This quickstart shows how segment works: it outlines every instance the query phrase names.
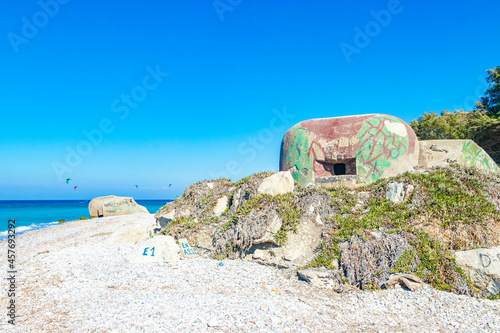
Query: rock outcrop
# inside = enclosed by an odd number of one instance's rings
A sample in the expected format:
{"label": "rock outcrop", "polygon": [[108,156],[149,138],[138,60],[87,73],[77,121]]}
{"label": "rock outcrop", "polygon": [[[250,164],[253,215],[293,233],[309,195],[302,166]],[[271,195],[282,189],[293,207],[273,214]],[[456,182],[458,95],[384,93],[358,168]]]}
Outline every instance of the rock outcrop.
{"label": "rock outcrop", "polygon": [[[196,255],[207,255],[218,259],[240,258],[298,273],[299,278],[317,286],[338,290],[357,288],[371,290],[399,284],[413,290],[422,283],[461,294],[489,296],[497,289],[494,275],[474,273],[460,261],[454,262],[454,251],[459,250],[465,251],[478,247],[500,246],[500,177],[494,174],[454,164],[446,168],[436,168],[403,174],[360,187],[348,188],[339,184],[330,188],[319,186],[293,187],[272,196],[262,188],[270,189],[274,179],[289,180],[282,174],[259,173],[233,183],[226,179],[198,182],[189,186],[181,197],[161,208],[155,216],[162,225],[162,233],[190,243]],[[479,294],[474,291],[478,284],[473,274],[480,275],[484,285]]]}
{"label": "rock outcrop", "polygon": [[90,218],[101,217],[124,215],[138,213],[149,213],[146,208],[136,203],[133,198],[129,197],[122,197],[111,195],[110,196],[98,197],[91,200],[89,204],[89,212]]}

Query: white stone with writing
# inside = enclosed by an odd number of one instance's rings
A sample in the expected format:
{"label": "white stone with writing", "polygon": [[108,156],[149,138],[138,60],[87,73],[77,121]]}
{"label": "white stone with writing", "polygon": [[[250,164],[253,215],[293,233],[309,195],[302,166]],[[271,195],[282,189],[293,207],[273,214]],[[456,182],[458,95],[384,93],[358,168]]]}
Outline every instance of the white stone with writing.
{"label": "white stone with writing", "polygon": [[459,251],[455,252],[457,264],[463,268],[475,287],[482,291],[486,291],[489,295],[496,295],[500,293],[500,247],[477,249],[466,251]]}
{"label": "white stone with writing", "polygon": [[132,252],[127,255],[127,259],[132,262],[137,263],[171,262],[180,260],[180,247],[175,242],[174,238],[170,236],[158,235],[136,245],[132,251]]}
{"label": "white stone with writing", "polygon": [[181,255],[186,258],[195,257],[196,255],[195,253],[189,244],[187,239],[185,238],[181,238],[183,239],[179,239],[179,244],[181,248]]}

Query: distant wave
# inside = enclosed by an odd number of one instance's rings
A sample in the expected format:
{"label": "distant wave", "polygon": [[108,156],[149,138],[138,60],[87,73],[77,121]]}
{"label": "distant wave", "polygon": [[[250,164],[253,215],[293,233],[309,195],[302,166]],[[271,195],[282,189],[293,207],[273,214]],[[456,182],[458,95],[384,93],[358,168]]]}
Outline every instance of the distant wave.
{"label": "distant wave", "polygon": [[[24,226],[16,227],[16,236],[18,236],[22,234],[27,231],[29,231],[41,229],[56,224],[58,224],[58,222],[50,222],[46,223],[37,223],[39,224],[34,223],[28,226]],[[0,241],[4,240],[6,239],[8,235],[8,231],[7,230],[5,231],[1,231],[0,234]]]}

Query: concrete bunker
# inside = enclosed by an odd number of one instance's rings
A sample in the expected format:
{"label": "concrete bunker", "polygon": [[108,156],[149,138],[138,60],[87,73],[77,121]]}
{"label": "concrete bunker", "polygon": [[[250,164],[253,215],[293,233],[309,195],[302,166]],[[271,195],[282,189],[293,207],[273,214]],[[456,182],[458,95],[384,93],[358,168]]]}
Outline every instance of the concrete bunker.
{"label": "concrete bunker", "polygon": [[392,116],[380,114],[370,114],[366,115],[313,119],[301,122],[289,129],[282,140],[280,162],[280,171],[290,170],[295,180],[300,184],[304,186],[317,183],[327,185],[334,183],[347,181],[368,183],[384,177],[389,177],[413,169],[418,163],[419,147],[416,135],[409,125],[400,119]]}

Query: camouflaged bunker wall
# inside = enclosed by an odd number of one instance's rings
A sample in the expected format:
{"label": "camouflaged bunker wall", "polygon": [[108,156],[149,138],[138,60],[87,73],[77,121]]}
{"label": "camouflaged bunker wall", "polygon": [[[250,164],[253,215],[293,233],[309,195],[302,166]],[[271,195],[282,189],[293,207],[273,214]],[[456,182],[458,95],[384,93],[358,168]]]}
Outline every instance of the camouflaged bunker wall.
{"label": "camouflaged bunker wall", "polygon": [[280,159],[280,171],[290,170],[295,180],[300,184],[304,186],[310,183],[330,183],[349,180],[358,182],[367,183],[383,178],[394,176],[403,172],[412,170],[419,163],[419,144],[416,136],[412,128],[402,120],[393,116],[380,114],[314,119],[303,121],[295,125],[286,132],[282,141]]}

